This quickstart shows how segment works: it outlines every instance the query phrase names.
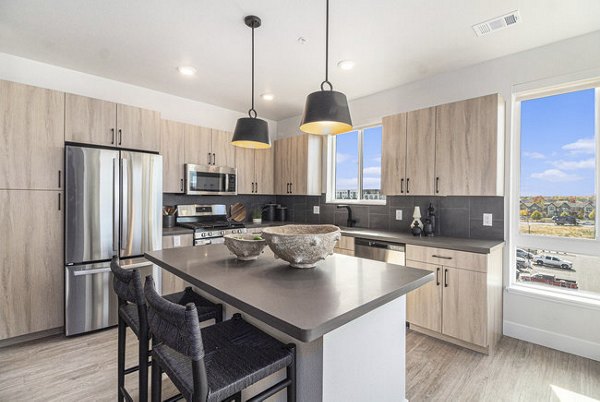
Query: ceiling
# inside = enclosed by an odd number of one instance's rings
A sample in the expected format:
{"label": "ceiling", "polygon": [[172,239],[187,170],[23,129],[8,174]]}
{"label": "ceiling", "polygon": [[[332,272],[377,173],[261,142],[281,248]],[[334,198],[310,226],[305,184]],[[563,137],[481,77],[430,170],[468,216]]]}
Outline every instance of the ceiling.
{"label": "ceiling", "polygon": [[[324,77],[324,0],[126,0],[0,0],[0,51],[240,111],[248,110],[250,102],[250,30],[243,23],[243,16],[254,14],[262,18],[263,26],[256,31],[256,76],[257,110],[260,116],[278,120],[301,113],[307,93],[317,90]],[[336,88],[354,99],[433,75],[600,29],[600,0],[459,0],[455,1],[391,0],[330,0],[330,80]],[[478,38],[471,29],[472,25],[516,10],[520,11],[522,24]],[[175,68],[180,65],[193,65],[198,71],[195,77],[182,77]],[[341,59],[351,59],[357,64],[352,71],[342,71],[335,66]],[[257,97],[264,92],[272,92],[276,99],[269,103]],[[303,45],[298,42],[299,36],[307,39]]]}

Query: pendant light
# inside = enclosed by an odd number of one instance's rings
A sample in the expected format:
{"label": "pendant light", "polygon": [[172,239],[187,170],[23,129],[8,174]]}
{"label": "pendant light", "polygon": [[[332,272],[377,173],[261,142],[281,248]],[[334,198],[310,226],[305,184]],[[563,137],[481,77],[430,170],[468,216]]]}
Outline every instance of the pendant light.
{"label": "pendant light", "polygon": [[[307,133],[324,135],[345,133],[353,128],[346,96],[342,92],[334,91],[332,85],[328,78],[328,52],[329,30],[329,0],[326,0],[326,46],[325,69],[325,79],[320,85],[321,90],[310,94],[307,97],[302,121],[300,126],[300,130]],[[329,86],[328,90],[324,89],[325,85]]]}
{"label": "pendant light", "polygon": [[249,117],[239,118],[236,124],[232,140],[232,145],[243,148],[262,149],[266,149],[271,147],[268,130],[268,126],[267,121],[257,118],[257,113],[254,107],[254,29],[261,26],[261,19],[256,16],[247,16],[244,20],[245,24],[252,29],[252,104],[251,108],[248,112]]}

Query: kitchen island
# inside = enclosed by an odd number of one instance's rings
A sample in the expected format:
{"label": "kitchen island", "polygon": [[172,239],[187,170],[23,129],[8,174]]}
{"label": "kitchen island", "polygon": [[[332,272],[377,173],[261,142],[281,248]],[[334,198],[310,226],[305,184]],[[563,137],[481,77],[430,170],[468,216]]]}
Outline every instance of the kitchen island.
{"label": "kitchen island", "polygon": [[[161,250],[147,253],[146,258],[196,287],[208,297],[222,301],[226,306],[227,317],[238,311],[249,321],[283,341],[297,343],[298,401],[403,401],[405,393],[405,294],[434,279],[432,272],[349,256],[334,254],[318,264],[314,269],[293,269],[281,260],[276,259],[268,248],[256,261],[238,261],[222,244]],[[285,395],[276,395],[277,400],[285,400]],[[281,378],[274,375],[273,382]]]}

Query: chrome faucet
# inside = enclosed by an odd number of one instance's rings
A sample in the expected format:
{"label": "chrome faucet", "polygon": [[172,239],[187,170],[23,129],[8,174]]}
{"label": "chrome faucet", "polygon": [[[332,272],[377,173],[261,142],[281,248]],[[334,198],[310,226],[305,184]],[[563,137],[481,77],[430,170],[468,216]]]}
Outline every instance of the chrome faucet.
{"label": "chrome faucet", "polygon": [[356,220],[353,220],[352,217],[352,211],[350,206],[346,205],[337,205],[337,209],[344,208],[346,209],[348,214],[347,219],[347,227],[353,227],[356,222]]}

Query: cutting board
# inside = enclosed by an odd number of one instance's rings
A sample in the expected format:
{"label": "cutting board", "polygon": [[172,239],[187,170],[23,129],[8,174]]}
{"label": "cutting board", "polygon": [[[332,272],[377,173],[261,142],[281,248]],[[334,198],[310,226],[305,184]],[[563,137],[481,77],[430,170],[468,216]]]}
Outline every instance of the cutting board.
{"label": "cutting board", "polygon": [[247,215],[246,206],[240,203],[235,203],[230,206],[230,217],[233,221],[238,222],[244,222],[246,219]]}

